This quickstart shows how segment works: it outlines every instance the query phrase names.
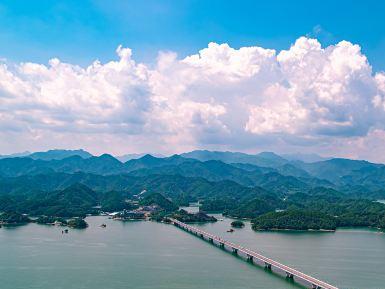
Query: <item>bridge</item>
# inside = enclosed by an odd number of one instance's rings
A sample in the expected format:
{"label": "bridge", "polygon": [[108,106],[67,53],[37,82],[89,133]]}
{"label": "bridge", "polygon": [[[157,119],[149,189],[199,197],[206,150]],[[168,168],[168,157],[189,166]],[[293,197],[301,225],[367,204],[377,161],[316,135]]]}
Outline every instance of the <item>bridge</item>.
{"label": "bridge", "polygon": [[170,219],[171,223],[180,228],[214,244],[224,249],[231,250],[233,253],[245,258],[250,262],[260,265],[264,266],[266,269],[274,271],[281,274],[286,274],[286,278],[296,281],[310,288],[315,289],[338,289],[338,288],[325,282],[308,275],[297,270],[266,257],[256,252],[249,249],[225,240],[219,237],[174,219]]}

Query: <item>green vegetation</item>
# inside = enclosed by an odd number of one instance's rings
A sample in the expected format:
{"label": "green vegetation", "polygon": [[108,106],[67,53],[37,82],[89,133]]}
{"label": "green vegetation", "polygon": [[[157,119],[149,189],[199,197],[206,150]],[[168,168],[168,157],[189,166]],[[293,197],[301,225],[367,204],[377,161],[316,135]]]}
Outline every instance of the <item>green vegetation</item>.
{"label": "green vegetation", "polygon": [[104,211],[109,212],[119,211],[133,209],[134,207],[129,203],[125,201],[125,195],[120,192],[114,191],[112,191],[105,194],[102,194],[100,198],[101,209]]}
{"label": "green vegetation", "polygon": [[281,208],[286,205],[278,198],[273,196],[262,196],[245,202],[240,203],[236,209],[225,211],[225,214],[233,217],[242,218],[253,218],[262,214],[273,211],[277,208]]}
{"label": "green vegetation", "polygon": [[[119,211],[128,213],[140,206],[147,206],[153,220],[163,220],[165,216],[172,214],[182,205],[198,201],[202,204],[201,209],[206,212],[222,212],[229,216],[265,221],[267,228],[275,217],[278,226],[285,228],[305,228],[330,227],[326,221],[334,220],[337,227],[346,226],[364,226],[385,228],[385,205],[372,201],[376,199],[385,199],[385,165],[344,159],[334,159],[310,163],[288,160],[272,153],[263,153],[256,155],[237,153],[200,151],[164,158],[157,158],[149,155],[123,163],[106,154],[96,158],[83,151],[51,151],[37,154],[32,157],[8,158],[0,159],[0,212],[15,212],[24,223],[23,213],[32,216],[47,216],[38,219],[38,223],[49,223],[56,218],[66,219],[104,212]],[[176,215],[187,221],[213,221],[205,213],[195,216],[179,211]],[[287,215],[275,212],[281,210],[304,213]],[[309,216],[310,212],[318,212],[320,216]],[[266,225],[258,225],[261,229]]]}
{"label": "green vegetation", "polygon": [[232,198],[215,198],[211,199],[208,199],[203,201],[201,207],[202,210],[208,212],[225,212],[230,211],[236,209],[238,205],[238,201]]}
{"label": "green vegetation", "polygon": [[234,220],[231,224],[232,227],[237,228],[243,228],[245,226],[244,222],[237,220],[235,222]]}
{"label": "green vegetation", "polygon": [[337,226],[337,222],[336,219],[328,215],[321,213],[302,210],[288,210],[290,211],[278,212],[271,212],[264,215],[258,217],[252,220],[252,228],[256,230],[280,230],[284,229],[295,230],[335,230]]}
{"label": "green vegetation", "polygon": [[208,216],[208,215],[202,212],[194,213],[188,213],[187,211],[183,210],[178,210],[180,211],[174,213],[171,217],[176,219],[182,222],[186,223],[190,223],[209,222],[216,222],[217,220],[216,218],[212,216]]}
{"label": "green vegetation", "polygon": [[379,228],[384,229],[385,229],[385,216],[380,220],[379,224]]}
{"label": "green vegetation", "polygon": [[39,224],[53,224],[58,223],[62,225],[67,225],[67,220],[63,218],[58,217],[46,216],[40,216],[35,222]]}
{"label": "green vegetation", "polygon": [[83,229],[88,227],[88,225],[86,221],[84,219],[80,218],[75,218],[68,221],[68,226],[72,228],[79,229]]}
{"label": "green vegetation", "polygon": [[44,216],[68,218],[75,217],[84,217],[88,214],[97,214],[101,211],[119,211],[125,209],[131,209],[134,207],[125,201],[126,194],[118,192],[97,192],[91,189],[87,185],[76,183],[62,190],[57,190],[46,192],[42,191],[20,192],[14,192],[6,194],[0,194],[0,211],[15,211],[21,213],[26,213],[32,216]]}
{"label": "green vegetation", "polygon": [[161,194],[157,193],[146,196],[140,203],[142,205],[147,206],[152,205],[156,205],[160,207],[163,210],[167,212],[172,212],[178,209],[178,207],[171,201],[166,198]]}
{"label": "green vegetation", "polygon": [[162,222],[163,221],[165,222],[169,222],[169,219],[167,217],[170,215],[167,212],[163,211],[159,212],[158,212],[151,214],[151,220],[158,222]]}
{"label": "green vegetation", "polygon": [[0,214],[0,223],[10,225],[16,225],[29,223],[31,220],[26,216],[25,215],[13,212],[5,212]]}
{"label": "green vegetation", "polygon": [[305,209],[326,214],[335,217],[337,222],[337,226],[342,227],[367,226],[368,227],[381,227],[380,221],[385,215],[385,205],[380,203],[364,199],[351,199],[334,191],[321,189],[319,188],[313,191],[313,195],[299,194],[294,195],[288,198],[287,202],[291,205],[292,208]]}

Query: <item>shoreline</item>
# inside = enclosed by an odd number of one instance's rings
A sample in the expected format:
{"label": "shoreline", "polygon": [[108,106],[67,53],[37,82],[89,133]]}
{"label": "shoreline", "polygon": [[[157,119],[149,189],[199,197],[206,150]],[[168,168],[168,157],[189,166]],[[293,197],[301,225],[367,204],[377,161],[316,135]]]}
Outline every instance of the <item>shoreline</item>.
{"label": "shoreline", "polygon": [[[223,213],[215,213],[220,214],[224,217],[229,219],[240,220],[250,222],[251,228],[253,231],[260,232],[314,232],[331,233],[335,232],[339,230],[347,229],[351,229],[356,230],[361,228],[366,229],[370,229],[385,233],[385,229],[380,228],[376,227],[366,226],[360,226],[338,227],[335,229],[308,229],[300,230],[302,229],[277,228],[261,229],[253,228],[251,223],[252,219],[246,218],[239,218],[227,215],[223,215]],[[13,227],[27,225],[33,223],[38,225],[55,226],[59,226],[66,227],[66,225],[61,225],[53,223],[37,223],[35,219],[31,219],[31,222],[15,223],[10,223],[0,222],[0,227]],[[110,218],[116,221],[128,222],[143,221],[151,221],[158,222],[150,219],[128,219]],[[207,223],[208,224],[218,222],[213,220],[211,221],[203,221],[185,222],[191,224],[203,224]],[[97,216],[108,217],[108,215],[100,214],[94,214],[86,217],[93,217]],[[211,215],[213,213],[207,213]],[[236,229],[242,229],[241,227]],[[246,225],[242,228],[246,227]]]}
{"label": "shoreline", "polygon": [[282,229],[278,228],[264,229],[256,229],[252,228],[252,230],[262,232],[267,232],[272,231],[277,232],[281,231],[288,232],[323,232],[327,233],[336,232],[337,230],[336,228],[335,230],[329,229],[306,229],[300,230],[302,229]]}

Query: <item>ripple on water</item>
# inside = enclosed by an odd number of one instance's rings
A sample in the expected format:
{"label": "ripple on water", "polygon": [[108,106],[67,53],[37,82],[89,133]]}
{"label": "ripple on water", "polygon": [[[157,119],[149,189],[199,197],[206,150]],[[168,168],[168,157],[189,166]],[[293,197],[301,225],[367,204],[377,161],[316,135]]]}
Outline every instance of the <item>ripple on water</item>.
{"label": "ripple on water", "polygon": [[[147,222],[123,223],[110,220],[104,217],[86,218],[91,227],[84,230],[72,230],[63,236],[58,228],[33,224],[21,227],[16,230],[0,230],[0,269],[1,289],[77,289],[81,288],[104,289],[148,288],[187,289],[205,288],[216,289],[262,289],[271,288],[280,289],[299,288],[282,279],[212,246],[208,243],[169,225]],[[235,230],[232,234],[226,233],[232,219],[222,218],[225,220],[212,224],[198,225],[203,229],[260,252],[338,286],[342,289],[380,289],[385,283],[385,235],[368,230],[339,230],[331,234],[276,232],[253,232],[248,222],[244,229]],[[100,229],[100,223],[106,223],[108,228]]]}

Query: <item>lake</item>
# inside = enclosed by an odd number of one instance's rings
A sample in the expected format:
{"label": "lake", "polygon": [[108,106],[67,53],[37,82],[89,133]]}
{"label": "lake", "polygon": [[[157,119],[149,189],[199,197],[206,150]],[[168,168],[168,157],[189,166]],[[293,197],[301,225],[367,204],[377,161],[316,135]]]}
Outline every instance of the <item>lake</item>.
{"label": "lake", "polygon": [[[87,218],[90,227],[84,230],[72,230],[67,234],[61,234],[62,228],[58,227],[33,224],[11,228],[0,228],[0,289],[83,289],[115,289],[126,288],[147,289],[151,288],[178,289],[226,289],[271,288],[278,289],[301,288],[271,273],[267,272],[213,246],[171,225],[152,222],[124,222],[116,221],[101,216]],[[342,289],[385,289],[385,234],[369,229],[346,229],[331,233],[303,232],[253,232],[248,223],[244,229],[235,229],[235,233],[226,233],[232,219],[225,218],[217,223],[198,225],[203,229],[250,248],[337,286]],[[101,223],[107,223],[107,228],[100,228]]]}

